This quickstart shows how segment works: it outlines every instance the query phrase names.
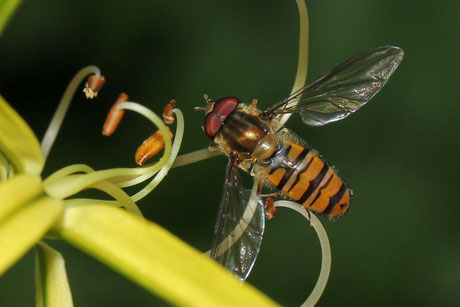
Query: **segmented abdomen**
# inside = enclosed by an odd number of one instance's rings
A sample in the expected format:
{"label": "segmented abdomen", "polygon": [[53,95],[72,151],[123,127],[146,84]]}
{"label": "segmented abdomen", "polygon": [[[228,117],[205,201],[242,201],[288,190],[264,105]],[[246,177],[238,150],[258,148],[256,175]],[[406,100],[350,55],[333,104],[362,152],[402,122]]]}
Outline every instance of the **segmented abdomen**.
{"label": "segmented abdomen", "polygon": [[350,202],[350,191],[341,179],[331,167],[313,152],[303,146],[287,141],[283,141],[281,147],[270,160],[270,163],[262,167],[262,169],[272,184],[276,187],[285,195],[309,209],[332,217],[337,217],[343,214],[348,210]]}

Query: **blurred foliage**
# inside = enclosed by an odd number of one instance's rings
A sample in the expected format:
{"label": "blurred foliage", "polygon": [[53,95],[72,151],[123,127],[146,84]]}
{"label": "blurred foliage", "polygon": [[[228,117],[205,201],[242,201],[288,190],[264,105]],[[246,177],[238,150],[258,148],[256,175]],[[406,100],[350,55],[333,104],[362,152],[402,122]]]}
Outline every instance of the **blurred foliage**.
{"label": "blurred foliage", "polygon": [[[405,49],[405,59],[384,89],[367,106],[346,120],[320,128],[305,128],[298,117],[292,117],[288,126],[321,152],[331,165],[335,165],[355,193],[351,213],[335,222],[324,221],[332,246],[333,265],[329,283],[319,306],[356,305],[459,305],[458,284],[460,247],[458,243],[459,231],[456,213],[459,162],[457,81],[459,1],[397,1],[333,0],[308,2],[310,21],[309,81],[355,54],[372,46],[391,44]],[[202,116],[192,108],[203,104],[202,94],[207,93],[214,98],[231,95],[246,101],[256,98],[264,109],[289,94],[295,74],[297,56],[298,16],[294,1],[115,1],[75,1],[38,0],[23,2],[0,40],[0,92],[25,119],[39,137],[43,134],[66,85],[77,70],[88,64],[97,64],[109,80],[95,102],[86,103],[82,95],[76,98],[47,162],[44,175],[69,163],[87,163],[98,168],[133,165],[133,153],[142,140],[151,133],[149,125],[134,115],[127,117],[116,134],[108,139],[99,134],[108,108],[122,90],[133,99],[160,113],[165,103],[174,98],[185,114],[186,126],[182,154],[208,146],[208,140],[201,130]],[[218,158],[172,170],[166,179],[150,196],[139,203],[146,217],[168,229],[190,244],[203,251],[209,248],[224,175],[225,157]],[[283,305],[296,306],[302,302],[314,284],[320,265],[320,249],[314,233],[296,214],[281,209],[276,218],[268,223],[262,250],[249,282]],[[76,306],[150,306],[164,303],[99,263],[62,242],[47,242],[63,252]],[[33,306],[33,258],[30,253],[0,279],[0,306]]]}

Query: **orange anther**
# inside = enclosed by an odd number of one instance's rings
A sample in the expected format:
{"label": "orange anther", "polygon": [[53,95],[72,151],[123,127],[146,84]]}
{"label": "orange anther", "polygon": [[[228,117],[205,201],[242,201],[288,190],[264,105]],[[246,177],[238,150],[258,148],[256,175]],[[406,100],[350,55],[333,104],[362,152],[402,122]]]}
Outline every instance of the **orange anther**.
{"label": "orange anther", "polygon": [[91,99],[97,96],[98,92],[104,84],[105,84],[106,80],[104,76],[100,76],[92,75],[90,76],[89,76],[87,81],[83,90],[87,98]]}
{"label": "orange anther", "polygon": [[128,95],[124,93],[121,93],[118,98],[114,104],[111,108],[108,114],[105,122],[103,127],[102,134],[106,136],[110,135],[116,130],[118,126],[121,121],[125,111],[122,109],[117,109],[118,105],[128,100]]}
{"label": "orange anther", "polygon": [[265,206],[265,215],[267,220],[271,220],[276,215],[277,211],[277,209],[274,204],[274,199],[272,198],[268,198],[265,203],[264,208]]}
{"label": "orange anther", "polygon": [[175,106],[176,101],[175,100],[171,100],[170,103],[167,104],[163,112],[163,119],[166,124],[173,124],[175,121],[174,112],[172,111]]}
{"label": "orange anther", "polygon": [[[138,165],[143,165],[145,161],[146,161],[158,153],[163,149],[165,144],[164,140],[163,135],[160,130],[158,130],[153,134],[140,145],[136,152],[135,156],[135,160]],[[173,135],[168,126],[169,137],[172,139]]]}

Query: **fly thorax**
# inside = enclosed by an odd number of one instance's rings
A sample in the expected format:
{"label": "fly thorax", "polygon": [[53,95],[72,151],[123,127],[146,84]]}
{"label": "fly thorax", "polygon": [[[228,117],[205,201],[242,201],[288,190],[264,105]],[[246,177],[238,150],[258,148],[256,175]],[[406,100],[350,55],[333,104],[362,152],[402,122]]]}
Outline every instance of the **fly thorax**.
{"label": "fly thorax", "polygon": [[266,152],[272,142],[270,138],[266,136],[270,129],[268,127],[265,123],[255,116],[241,110],[236,110],[228,116],[219,134],[222,139],[224,139],[228,146],[242,156],[249,158],[256,151],[259,156],[263,156],[264,148]]}

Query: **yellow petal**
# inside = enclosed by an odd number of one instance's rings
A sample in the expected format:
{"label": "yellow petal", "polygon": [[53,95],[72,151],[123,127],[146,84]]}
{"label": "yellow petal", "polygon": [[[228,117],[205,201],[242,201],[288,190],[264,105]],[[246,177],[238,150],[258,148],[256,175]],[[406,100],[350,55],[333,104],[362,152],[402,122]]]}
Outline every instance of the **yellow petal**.
{"label": "yellow petal", "polygon": [[20,0],[4,0],[0,1],[0,33],[1,35],[9,19],[12,15],[18,6],[21,2]]}
{"label": "yellow petal", "polygon": [[37,175],[41,173],[44,165],[44,158],[38,141],[31,129],[26,123],[8,104],[0,94],[0,151],[12,164],[17,173],[25,173]]}
{"label": "yellow petal", "polygon": [[72,297],[65,267],[65,262],[61,254],[46,244],[42,242],[36,246],[36,261],[35,265],[36,279],[36,306],[39,307],[47,306],[52,307],[72,307],[73,305]]}
{"label": "yellow petal", "polygon": [[[42,197],[19,207],[13,212],[4,218],[0,223],[0,275],[19,259],[23,254],[40,240],[62,213],[63,207],[63,201],[54,199],[47,197]],[[24,186],[24,191],[28,188]]]}
{"label": "yellow petal", "polygon": [[56,230],[66,240],[87,252],[139,284],[173,304],[188,306],[271,306],[276,304],[248,284],[243,285],[220,266],[159,226],[120,209],[107,206],[96,205],[92,206],[76,207],[66,209],[62,222]]}
{"label": "yellow petal", "polygon": [[0,184],[0,223],[10,214],[19,207],[23,205],[27,202],[34,198],[38,197],[39,194],[43,192],[42,182],[40,177],[31,175],[24,174],[22,175],[18,175],[9,180],[4,182]]}

